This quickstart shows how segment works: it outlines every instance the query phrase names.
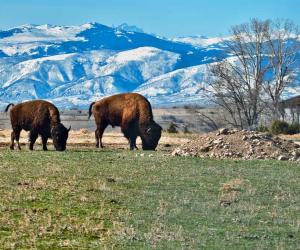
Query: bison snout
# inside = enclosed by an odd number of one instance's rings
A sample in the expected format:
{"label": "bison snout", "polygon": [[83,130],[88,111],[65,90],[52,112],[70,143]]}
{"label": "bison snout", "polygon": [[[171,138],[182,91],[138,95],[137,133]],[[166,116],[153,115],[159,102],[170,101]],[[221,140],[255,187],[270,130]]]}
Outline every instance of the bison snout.
{"label": "bison snout", "polygon": [[56,148],[56,151],[65,151],[67,149],[65,148]]}
{"label": "bison snout", "polygon": [[144,150],[151,151],[155,151],[156,147],[153,147],[146,146],[142,147],[143,149]]}

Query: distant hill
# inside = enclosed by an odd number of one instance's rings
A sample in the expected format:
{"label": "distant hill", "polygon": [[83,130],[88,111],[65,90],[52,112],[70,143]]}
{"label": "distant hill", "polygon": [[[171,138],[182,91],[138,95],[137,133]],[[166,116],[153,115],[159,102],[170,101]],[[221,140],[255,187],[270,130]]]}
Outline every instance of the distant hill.
{"label": "distant hill", "polygon": [[[0,107],[12,102],[19,102],[31,99],[47,99],[64,108],[86,108],[91,102],[104,96],[122,92],[137,92],[147,96],[154,105],[180,105],[192,103],[205,106],[209,101],[204,94],[206,69],[206,65],[214,62],[218,59],[227,57],[221,38],[189,37],[170,39],[145,33],[140,28],[123,24],[117,27],[110,27],[97,23],[89,23],[78,26],[32,25],[25,25],[4,31],[0,31]],[[298,84],[286,92],[289,97],[300,93]]]}

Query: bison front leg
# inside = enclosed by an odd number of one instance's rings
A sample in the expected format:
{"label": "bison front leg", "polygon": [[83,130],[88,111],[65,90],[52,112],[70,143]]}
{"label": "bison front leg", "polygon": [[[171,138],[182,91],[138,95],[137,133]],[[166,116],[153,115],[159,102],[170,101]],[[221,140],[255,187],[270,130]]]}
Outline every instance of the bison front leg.
{"label": "bison front leg", "polygon": [[47,143],[48,137],[43,135],[41,136],[42,140],[43,150],[45,151],[49,150],[47,148]]}
{"label": "bison front leg", "polygon": [[38,133],[34,132],[36,131],[31,130],[29,134],[29,149],[32,150],[33,150],[33,146],[38,136]]}
{"label": "bison front leg", "polygon": [[130,150],[133,150],[138,149],[136,145],[136,142],[137,136],[131,132],[127,130],[122,129],[122,131],[125,137],[128,141],[129,142],[129,146]]}
{"label": "bison front leg", "polygon": [[129,121],[125,119],[122,121],[121,130],[125,137],[128,141],[129,142],[129,146],[130,150],[132,150],[137,149],[136,144],[137,135],[136,130],[136,125],[132,122]]}
{"label": "bison front leg", "polygon": [[131,135],[129,139],[130,150],[134,150],[138,149],[136,145],[136,142],[137,136],[135,136]]}

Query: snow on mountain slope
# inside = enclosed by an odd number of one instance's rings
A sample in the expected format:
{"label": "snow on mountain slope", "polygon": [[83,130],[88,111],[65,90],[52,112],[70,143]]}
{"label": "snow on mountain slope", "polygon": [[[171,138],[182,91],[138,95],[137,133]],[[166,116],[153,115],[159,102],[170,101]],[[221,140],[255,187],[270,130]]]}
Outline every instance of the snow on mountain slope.
{"label": "snow on mountain slope", "polygon": [[[138,92],[146,96],[153,104],[162,105],[172,105],[192,103],[202,105],[208,104],[209,100],[204,90],[207,72],[207,65],[214,62],[218,59],[229,57],[227,56],[222,38],[190,37],[185,37],[169,39],[145,33],[139,28],[125,24],[115,27],[110,27],[97,23],[89,23],[84,25],[72,26],[38,25],[25,25],[4,31],[0,31],[0,110],[8,103],[34,99],[45,99],[53,102],[61,108],[87,108],[91,102],[105,96],[123,92]],[[286,96],[292,96],[300,92],[299,84],[297,83],[286,91]]]}
{"label": "snow on mountain slope", "polygon": [[220,37],[210,38],[203,36],[186,36],[188,37],[183,37],[173,38],[172,41],[185,43],[190,44],[194,46],[201,47],[205,47],[214,46],[219,44],[219,45],[223,43],[224,39],[226,40],[230,39],[228,38],[222,38]]}
{"label": "snow on mountain slope", "polygon": [[33,25],[24,25],[14,29],[11,36],[2,36],[1,43],[20,43],[53,41],[57,42],[64,41],[71,41],[82,40],[82,37],[76,37],[77,34],[87,28],[92,27],[88,24],[80,26],[54,26],[46,24],[47,25],[39,25],[41,26]]}
{"label": "snow on mountain slope", "polygon": [[34,25],[24,25],[13,29],[9,31],[0,31],[0,50],[8,56],[21,55],[27,54],[32,55],[37,54],[42,48],[46,51],[52,46],[59,43],[70,41],[84,41],[84,37],[77,37],[77,34],[90,27],[87,23],[86,25],[68,27],[68,26]]}
{"label": "snow on mountain slope", "polygon": [[105,50],[66,54],[39,58],[23,61],[7,68],[1,68],[0,99],[5,100],[14,100],[18,102],[26,99],[53,99],[63,97],[71,97],[72,102],[75,98],[91,100],[107,95],[123,92],[133,91],[143,82],[160,75],[175,69],[177,63],[180,58],[178,54],[149,47],[143,47],[141,48],[119,52]]}
{"label": "snow on mountain slope", "polygon": [[136,26],[132,25],[128,25],[127,23],[123,23],[123,24],[117,26],[117,29],[131,32],[135,32],[144,33],[144,31],[140,28]]}
{"label": "snow on mountain slope", "polygon": [[207,69],[207,65],[200,65],[176,70],[153,78],[138,87],[135,91],[143,95],[152,100],[155,104],[159,105],[176,104],[192,103],[196,101],[197,102],[193,104],[199,104],[203,105],[208,103],[203,99],[207,98],[205,90],[206,85]]}
{"label": "snow on mountain slope", "polygon": [[178,42],[148,34],[134,31],[127,31],[129,28],[122,26],[114,28],[96,23],[90,23],[78,26],[72,26],[30,25],[22,26],[6,31],[0,31],[0,57],[8,56],[23,59],[21,60],[68,53],[80,53],[92,50],[112,50],[123,51],[143,47],[152,47],[176,53],[181,55],[181,63],[180,67],[192,66],[204,63],[201,59],[206,58],[205,64],[208,60],[213,61],[215,56],[222,56],[222,52],[217,50],[211,51],[204,49],[198,48],[190,44]]}
{"label": "snow on mountain slope", "polygon": [[[104,96],[122,92],[135,91],[141,85],[166,74],[183,68],[214,61],[215,56],[222,54],[219,50],[211,51],[180,42],[176,42],[160,37],[144,33],[139,28],[125,24],[114,28],[96,23],[90,23],[78,26],[28,25],[18,27],[5,31],[0,31],[0,103],[19,102],[30,99],[47,99],[67,107],[77,106],[86,107],[90,101]],[[180,78],[171,78],[175,81],[180,81]]]}

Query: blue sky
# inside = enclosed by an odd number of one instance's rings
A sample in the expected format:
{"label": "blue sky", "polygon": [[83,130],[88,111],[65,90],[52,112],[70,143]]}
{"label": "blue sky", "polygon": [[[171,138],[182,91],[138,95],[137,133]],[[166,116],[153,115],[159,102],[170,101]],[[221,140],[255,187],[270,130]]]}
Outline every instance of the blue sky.
{"label": "blue sky", "polygon": [[6,29],[24,24],[42,24],[75,25],[90,22],[97,22],[108,25],[117,25],[125,22],[131,25],[139,26],[147,32],[169,37],[189,35],[202,35],[211,36],[226,35],[229,28],[233,25],[249,21],[250,18],[256,17],[261,19],[272,18],[288,18],[292,20],[297,24],[300,24],[300,0],[2,0],[0,6],[0,29]]}

